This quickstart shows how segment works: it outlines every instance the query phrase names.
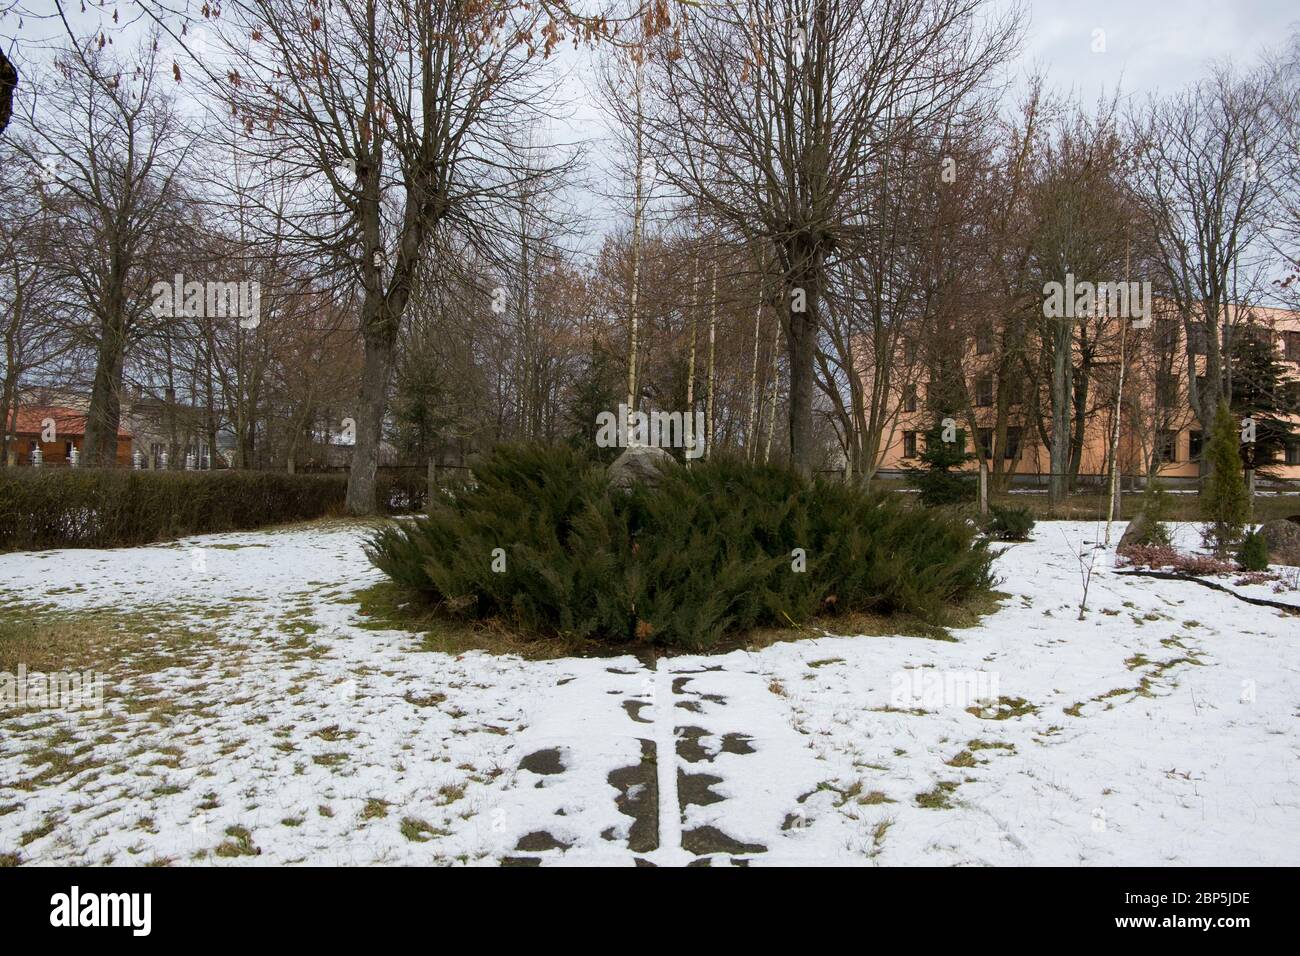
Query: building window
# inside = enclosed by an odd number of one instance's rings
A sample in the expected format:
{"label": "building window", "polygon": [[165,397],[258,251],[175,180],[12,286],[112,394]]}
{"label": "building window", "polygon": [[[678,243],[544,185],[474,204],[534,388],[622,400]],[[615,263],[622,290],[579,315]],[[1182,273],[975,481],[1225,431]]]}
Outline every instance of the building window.
{"label": "building window", "polygon": [[1004,450],[1004,459],[1011,460],[1019,457],[1022,432],[1022,427],[1014,426],[1016,427],[1008,427],[1006,431],[1006,442]]}
{"label": "building window", "polygon": [[1208,353],[1208,326],[1204,323],[1192,323],[1190,330],[1190,351],[1192,355],[1204,355]]}
{"label": "building window", "polygon": [[917,446],[917,437],[918,433],[915,431],[905,431],[903,435],[903,445],[904,443],[903,457],[907,459],[912,459],[918,457]]}
{"label": "building window", "polygon": [[1025,389],[1023,379],[1017,377],[1013,377],[1004,383],[1008,405],[1015,406],[1022,404]]}
{"label": "building window", "polygon": [[1175,318],[1159,318],[1156,323],[1156,344],[1158,349],[1163,352],[1173,351],[1179,340],[1179,320]]}
{"label": "building window", "polygon": [[986,375],[977,379],[976,384],[975,406],[979,407],[989,407],[993,405],[994,385],[992,376]]}
{"label": "building window", "polygon": [[907,364],[910,365],[916,362],[918,357],[918,343],[916,339],[909,338],[904,341],[904,359]]}
{"label": "building window", "polygon": [[907,412],[913,412],[917,411],[918,405],[918,390],[916,384],[911,384],[905,387],[904,394],[904,410]]}
{"label": "building window", "polygon": [[1286,444],[1285,455],[1285,460],[1287,465],[1300,465],[1300,439],[1292,439]]}
{"label": "building window", "polygon": [[1162,371],[1157,374],[1156,383],[1156,402],[1158,408],[1167,409],[1174,408],[1177,403],[1178,382],[1177,377],[1172,371]]}
{"label": "building window", "polygon": [[1270,329],[1266,327],[1254,324],[1247,324],[1240,329],[1240,333],[1245,341],[1252,342],[1260,346],[1271,348],[1273,341],[1273,335]]}
{"label": "building window", "polygon": [[984,324],[977,327],[975,335],[975,340],[976,354],[983,355],[991,354],[994,349],[994,338],[991,326]]}
{"label": "building window", "polygon": [[1179,460],[1177,456],[1178,448],[1178,432],[1173,430],[1161,430],[1158,435],[1157,442],[1157,452],[1159,463],[1175,463]]}
{"label": "building window", "polygon": [[1194,430],[1189,432],[1189,461],[1195,462],[1200,460],[1202,452],[1203,440],[1203,432]]}
{"label": "building window", "polygon": [[1287,331],[1283,333],[1283,338],[1284,358],[1289,361],[1300,363],[1300,331]]}
{"label": "building window", "polygon": [[[1021,427],[1011,426],[1006,429],[1005,439],[1002,456],[1004,460],[1012,460],[1019,456],[1022,431]],[[978,452],[981,457],[988,459],[993,459],[994,430],[990,428],[980,428],[976,433]]]}

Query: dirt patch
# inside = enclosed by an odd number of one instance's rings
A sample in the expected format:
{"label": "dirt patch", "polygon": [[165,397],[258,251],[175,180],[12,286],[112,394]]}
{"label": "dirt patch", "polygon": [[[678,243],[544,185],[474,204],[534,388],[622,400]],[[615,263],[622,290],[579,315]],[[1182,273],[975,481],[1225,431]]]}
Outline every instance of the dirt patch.
{"label": "dirt patch", "polygon": [[561,758],[561,752],[557,747],[537,751],[526,756],[519,762],[519,769],[542,775],[554,775],[563,773],[566,768]]}
{"label": "dirt patch", "polygon": [[[618,811],[633,818],[627,839],[628,849],[638,854],[651,852],[658,847],[658,788],[654,741],[640,738],[641,758],[640,763],[612,771],[607,780],[619,792],[615,801]],[[616,839],[611,831],[606,831],[605,838],[609,840]]]}

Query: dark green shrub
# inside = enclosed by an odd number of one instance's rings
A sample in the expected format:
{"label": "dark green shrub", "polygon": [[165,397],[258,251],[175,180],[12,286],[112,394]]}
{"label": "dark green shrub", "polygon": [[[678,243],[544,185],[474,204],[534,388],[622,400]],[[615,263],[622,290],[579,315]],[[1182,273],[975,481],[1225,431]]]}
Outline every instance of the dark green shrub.
{"label": "dark green shrub", "polygon": [[1261,532],[1257,529],[1246,532],[1241,541],[1236,556],[1240,568],[1245,571],[1263,571],[1269,568],[1269,554],[1267,542]]}
{"label": "dark green shrub", "polygon": [[0,473],[0,550],[27,550],[63,547],[111,547],[143,544],[187,535],[249,529],[270,524],[312,519],[342,512],[347,475],[291,475],[280,472],[218,471],[140,471],[101,469],[9,468]]}
{"label": "dark green shrub", "polygon": [[1035,523],[1032,513],[1027,507],[992,505],[989,510],[989,515],[984,527],[990,538],[1006,541],[1026,541],[1030,539],[1030,533]]}
{"label": "dark green shrub", "polygon": [[761,626],[805,621],[817,614],[854,611],[907,612],[940,623],[952,604],[990,588],[989,555],[970,527],[953,516],[909,507],[893,496],[873,495],[827,482],[810,483],[783,469],[718,459],[668,471],[656,489],[639,485],[626,492],[607,492],[604,468],[569,448],[499,447],[474,466],[475,485],[435,505],[430,516],[379,530],[367,545],[371,561],[401,586],[418,591],[448,614],[478,619],[499,618],[528,632],[616,644],[638,641],[692,648],[712,647],[726,634]]}

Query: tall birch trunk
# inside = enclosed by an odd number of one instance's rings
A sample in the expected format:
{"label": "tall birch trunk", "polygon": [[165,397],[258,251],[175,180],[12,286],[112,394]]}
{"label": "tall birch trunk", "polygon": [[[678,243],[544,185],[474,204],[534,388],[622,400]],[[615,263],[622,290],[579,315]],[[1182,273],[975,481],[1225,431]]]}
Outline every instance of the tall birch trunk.
{"label": "tall birch trunk", "polygon": [[627,397],[628,430],[631,435],[637,398],[638,308],[641,232],[643,208],[643,170],[644,158],[641,101],[641,79],[640,66],[638,63],[634,86],[635,110],[634,155],[634,201],[631,252],[632,269],[629,310],[629,345]]}
{"label": "tall birch trunk", "polygon": [[[694,433],[695,409],[695,385],[697,346],[697,319],[699,280],[699,253],[697,248],[695,255],[692,282],[692,301],[690,311],[689,354],[688,359],[685,428],[685,440],[687,449],[693,452],[697,438]],[[694,459],[688,456],[685,461],[688,469]]]}
{"label": "tall birch trunk", "polygon": [[714,420],[715,398],[715,371],[717,280],[717,245],[715,241],[713,249],[713,262],[710,295],[708,329],[708,352],[706,382],[706,430],[704,454],[706,458],[711,458],[715,433]]}
{"label": "tall birch trunk", "polygon": [[762,309],[762,292],[760,288],[759,299],[756,309],[754,331],[753,353],[751,373],[751,400],[746,435],[746,459],[751,462],[757,460],[757,449],[758,439],[756,433],[756,428],[758,396],[759,343],[760,337]]}

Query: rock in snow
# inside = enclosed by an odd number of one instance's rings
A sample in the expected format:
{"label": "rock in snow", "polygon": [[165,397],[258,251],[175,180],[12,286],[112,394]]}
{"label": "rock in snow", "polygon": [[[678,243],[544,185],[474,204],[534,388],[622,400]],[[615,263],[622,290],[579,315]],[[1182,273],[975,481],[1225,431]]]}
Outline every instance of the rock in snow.
{"label": "rock in snow", "polygon": [[626,489],[639,482],[644,482],[652,486],[658,482],[662,470],[669,467],[675,467],[677,463],[667,451],[656,447],[638,445],[629,447],[609,466],[607,472],[610,488]]}
{"label": "rock in snow", "polygon": [[1271,563],[1295,566],[1300,566],[1300,514],[1286,518],[1267,521],[1261,526],[1260,531],[1267,545]]}

